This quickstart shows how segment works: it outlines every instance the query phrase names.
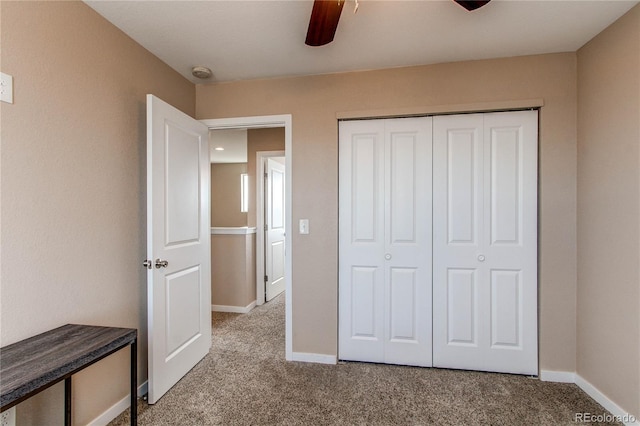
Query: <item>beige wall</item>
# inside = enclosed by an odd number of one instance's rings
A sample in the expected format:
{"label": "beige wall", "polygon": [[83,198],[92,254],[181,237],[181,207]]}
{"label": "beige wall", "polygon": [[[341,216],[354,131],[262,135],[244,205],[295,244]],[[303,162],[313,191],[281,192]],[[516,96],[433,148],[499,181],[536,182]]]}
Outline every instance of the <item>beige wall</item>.
{"label": "beige wall", "polygon": [[[139,329],[139,382],[146,380],[146,274],[140,263],[146,254],[145,183],[145,93],[152,93],[189,114],[194,115],[195,87],[81,2],[1,2],[2,71],[14,76],[14,104],[1,103],[1,242],[1,345],[6,345],[66,323],[80,323],[129,327]],[[74,408],[76,424],[86,424],[128,394],[129,354],[126,349],[74,376]],[[57,386],[20,405],[18,411],[18,424],[62,424],[61,386]]]}
{"label": "beige wall", "polygon": [[301,218],[310,219],[311,235],[293,235],[293,351],[335,355],[337,351],[337,243],[338,207],[337,114],[351,111],[384,110],[381,114],[459,109],[450,105],[477,104],[472,109],[484,109],[501,102],[543,98],[544,102],[540,117],[540,261],[540,367],[547,370],[575,371],[576,211],[576,53],[567,53],[434,65],[364,72],[203,85],[197,86],[196,113],[199,119],[292,113],[293,147],[293,224]]}
{"label": "beige wall", "polygon": [[284,128],[262,128],[260,129],[249,129],[247,133],[247,152],[249,183],[249,198],[248,221],[249,226],[255,227],[257,222],[256,203],[256,153],[260,151],[285,151],[285,139]]}
{"label": "beige wall", "polygon": [[640,419],[640,6],[637,6],[578,51],[578,204],[577,373],[624,409]]}
{"label": "beige wall", "polygon": [[240,212],[241,204],[240,175],[247,172],[247,163],[216,163],[211,165],[211,226],[216,227],[238,227],[247,226],[247,213]]}
{"label": "beige wall", "polygon": [[240,307],[244,308],[256,300],[255,243],[255,233],[243,235],[212,235],[211,242],[212,304],[219,305]]}

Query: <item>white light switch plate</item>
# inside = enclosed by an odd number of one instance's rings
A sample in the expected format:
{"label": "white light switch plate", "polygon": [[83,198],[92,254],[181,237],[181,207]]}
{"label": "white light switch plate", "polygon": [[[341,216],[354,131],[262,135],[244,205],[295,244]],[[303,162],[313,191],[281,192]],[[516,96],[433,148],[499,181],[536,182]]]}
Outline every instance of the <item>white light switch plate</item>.
{"label": "white light switch plate", "polygon": [[307,219],[300,219],[299,224],[299,233],[302,234],[309,234],[309,220]]}
{"label": "white light switch plate", "polygon": [[0,72],[0,100],[9,103],[13,103],[13,76]]}

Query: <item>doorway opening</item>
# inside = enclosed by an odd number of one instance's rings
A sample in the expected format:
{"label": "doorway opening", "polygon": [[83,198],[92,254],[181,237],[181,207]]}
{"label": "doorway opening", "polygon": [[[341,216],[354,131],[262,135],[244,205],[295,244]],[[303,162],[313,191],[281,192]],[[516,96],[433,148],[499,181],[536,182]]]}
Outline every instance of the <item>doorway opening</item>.
{"label": "doorway opening", "polygon": [[[283,216],[284,228],[284,245],[287,249],[284,258],[283,280],[285,292],[285,360],[292,360],[292,287],[291,283],[292,271],[291,253],[292,225],[291,207],[292,203],[292,122],[291,115],[276,115],[272,116],[239,117],[233,118],[199,120],[211,130],[234,130],[271,129],[280,128],[284,130],[284,151],[263,153],[265,158],[277,156],[284,158],[284,174],[286,178],[283,183],[285,200]],[[264,291],[259,290],[259,280],[265,276],[260,274],[260,263],[263,271],[265,264],[260,262],[260,256],[256,253],[256,303],[259,304],[264,303]],[[259,213],[257,204],[260,191],[256,190],[256,200],[249,199],[249,209],[251,209],[251,204],[255,202],[257,212],[256,216],[257,220],[262,222],[262,229],[257,221],[256,224],[257,230],[264,229],[264,216]],[[256,238],[256,249],[262,247],[264,253],[264,237],[260,238],[262,242],[258,241],[259,235],[265,235],[257,231]],[[260,155],[256,154],[256,176],[258,173],[260,166],[264,167],[264,162],[257,162]],[[249,165],[247,171],[251,172]]]}

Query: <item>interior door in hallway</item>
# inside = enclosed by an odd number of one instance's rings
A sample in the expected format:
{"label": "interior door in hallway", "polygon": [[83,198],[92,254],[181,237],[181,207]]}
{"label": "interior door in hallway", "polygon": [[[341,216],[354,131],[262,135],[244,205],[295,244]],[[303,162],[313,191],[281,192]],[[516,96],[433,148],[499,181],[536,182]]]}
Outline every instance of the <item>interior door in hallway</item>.
{"label": "interior door in hallway", "polygon": [[351,121],[341,122],[339,126],[339,359],[425,366],[430,366],[432,358],[431,339],[431,151],[432,121],[430,117],[417,118]]}
{"label": "interior door in hallway", "polygon": [[267,158],[265,170],[265,222],[266,226],[265,233],[265,300],[269,301],[282,292],[285,288],[285,257],[286,253],[285,240],[285,165],[273,158]]}
{"label": "interior door in hallway", "polygon": [[209,204],[210,173],[208,131],[207,127],[152,95],[147,95],[147,265],[148,365],[148,400],[152,405],[205,356],[211,345],[210,219]]}
{"label": "interior door in hallway", "polygon": [[537,111],[512,112],[456,115],[434,117],[433,180],[434,189],[433,238],[433,365],[439,367],[537,375],[537,126],[538,122]]}

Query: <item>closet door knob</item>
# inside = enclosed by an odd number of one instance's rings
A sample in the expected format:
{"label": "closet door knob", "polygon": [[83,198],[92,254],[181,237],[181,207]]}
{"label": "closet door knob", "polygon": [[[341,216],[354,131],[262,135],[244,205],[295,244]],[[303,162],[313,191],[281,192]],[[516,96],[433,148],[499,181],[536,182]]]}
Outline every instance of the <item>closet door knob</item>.
{"label": "closet door knob", "polygon": [[484,262],[485,260],[486,259],[484,255],[478,255],[477,259],[479,260],[477,261]]}
{"label": "closet door knob", "polygon": [[392,256],[391,254],[387,253],[388,254],[384,254],[386,255],[384,256],[386,260],[391,260]]}

